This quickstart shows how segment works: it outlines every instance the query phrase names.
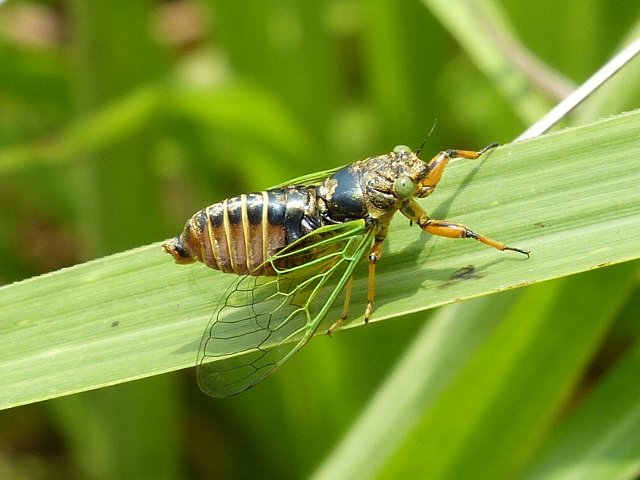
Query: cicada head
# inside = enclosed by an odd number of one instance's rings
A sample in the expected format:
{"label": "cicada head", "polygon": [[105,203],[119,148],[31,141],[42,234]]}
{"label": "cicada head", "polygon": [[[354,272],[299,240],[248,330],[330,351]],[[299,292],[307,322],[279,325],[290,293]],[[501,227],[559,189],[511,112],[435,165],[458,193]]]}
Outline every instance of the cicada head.
{"label": "cicada head", "polygon": [[393,159],[392,168],[394,176],[393,193],[401,202],[409,201],[413,196],[421,196],[422,182],[426,177],[429,171],[427,164],[420,159],[410,148],[404,145],[399,145],[395,147],[390,155]]}
{"label": "cicada head", "polygon": [[381,212],[380,216],[387,214],[391,215],[414,196],[419,196],[421,183],[428,173],[428,167],[408,146],[398,145],[388,154],[368,160],[369,167],[366,175],[366,196],[373,206]]}

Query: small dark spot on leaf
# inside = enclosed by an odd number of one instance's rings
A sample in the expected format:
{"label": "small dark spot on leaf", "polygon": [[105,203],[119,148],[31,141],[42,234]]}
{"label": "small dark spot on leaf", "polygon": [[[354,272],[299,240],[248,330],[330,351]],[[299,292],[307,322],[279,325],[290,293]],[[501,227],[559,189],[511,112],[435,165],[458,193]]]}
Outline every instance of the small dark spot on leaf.
{"label": "small dark spot on leaf", "polygon": [[462,268],[455,272],[452,277],[452,280],[460,280],[477,279],[483,277],[476,273],[476,269],[474,265],[469,265]]}
{"label": "small dark spot on leaf", "polygon": [[478,274],[476,269],[474,265],[469,265],[458,270],[451,275],[451,280],[439,286],[439,288],[446,288],[456,283],[467,280],[475,279],[479,279],[483,277],[482,275]]}

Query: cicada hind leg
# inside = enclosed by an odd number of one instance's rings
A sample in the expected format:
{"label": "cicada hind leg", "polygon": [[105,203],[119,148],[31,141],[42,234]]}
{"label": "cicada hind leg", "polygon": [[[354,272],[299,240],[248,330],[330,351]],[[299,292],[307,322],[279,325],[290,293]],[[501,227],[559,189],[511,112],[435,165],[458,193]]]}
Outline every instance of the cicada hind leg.
{"label": "cicada hind leg", "polygon": [[343,307],[342,312],[338,320],[336,320],[326,331],[327,336],[331,336],[334,331],[342,326],[346,321],[348,317],[348,313],[350,304],[351,295],[352,293],[353,277],[350,277],[345,287],[345,299]]}

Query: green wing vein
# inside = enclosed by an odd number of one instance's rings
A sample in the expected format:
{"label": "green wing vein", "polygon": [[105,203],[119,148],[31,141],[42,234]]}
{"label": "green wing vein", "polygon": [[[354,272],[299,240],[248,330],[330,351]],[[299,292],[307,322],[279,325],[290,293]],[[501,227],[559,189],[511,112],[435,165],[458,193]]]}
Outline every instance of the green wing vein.
{"label": "green wing vein", "polygon": [[[198,382],[202,390],[214,397],[226,397],[245,391],[263,380],[307,343],[316,331],[351,276],[358,262],[368,251],[373,241],[373,233],[365,227],[364,221],[359,220],[321,228],[309,234],[285,248],[268,260],[279,273],[275,276],[242,276],[234,281],[212,315],[212,319],[205,332],[200,346],[197,371]],[[287,268],[280,265],[297,265]]]}

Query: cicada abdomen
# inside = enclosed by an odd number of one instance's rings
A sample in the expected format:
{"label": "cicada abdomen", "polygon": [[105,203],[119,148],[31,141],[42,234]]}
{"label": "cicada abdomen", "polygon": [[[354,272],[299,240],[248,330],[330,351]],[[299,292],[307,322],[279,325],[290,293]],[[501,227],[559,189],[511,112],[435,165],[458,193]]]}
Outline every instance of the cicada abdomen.
{"label": "cicada abdomen", "polygon": [[304,186],[282,187],[230,198],[207,207],[197,212],[188,220],[182,233],[163,245],[164,249],[173,256],[177,263],[190,263],[197,260],[212,268],[228,273],[259,275],[275,275],[275,267],[292,267],[305,261],[299,256],[293,257],[283,257],[282,265],[275,265],[267,261],[277,252],[321,226],[320,214],[316,206],[316,189]]}

